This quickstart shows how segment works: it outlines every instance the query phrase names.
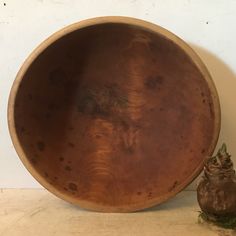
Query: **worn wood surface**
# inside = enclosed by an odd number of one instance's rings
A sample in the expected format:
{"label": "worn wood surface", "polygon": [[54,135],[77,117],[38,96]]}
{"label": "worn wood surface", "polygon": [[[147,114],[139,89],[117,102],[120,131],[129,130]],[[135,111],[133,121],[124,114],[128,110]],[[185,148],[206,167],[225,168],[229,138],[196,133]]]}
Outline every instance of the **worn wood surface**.
{"label": "worn wood surface", "polygon": [[201,170],[206,157],[212,154],[219,134],[220,120],[219,103],[213,82],[202,62],[186,44],[174,35],[159,27],[140,20],[118,17],[105,17],[85,21],[68,27],[44,42],[28,59],[20,71],[12,90],[9,105],[9,124],[13,142],[20,157],[35,178],[45,187],[64,199],[89,209],[114,212],[133,211],[149,207],[162,202],[171,197],[188,185]]}

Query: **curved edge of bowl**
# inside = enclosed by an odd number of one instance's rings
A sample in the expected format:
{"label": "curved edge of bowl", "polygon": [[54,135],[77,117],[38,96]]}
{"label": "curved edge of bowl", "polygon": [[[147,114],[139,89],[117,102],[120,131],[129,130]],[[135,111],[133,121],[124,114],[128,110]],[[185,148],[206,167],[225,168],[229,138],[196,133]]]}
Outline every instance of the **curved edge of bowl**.
{"label": "curved edge of bowl", "polygon": [[14,112],[15,100],[18,88],[25,73],[33,62],[45,49],[59,38],[76,30],[82,29],[82,28],[98,24],[111,23],[121,23],[141,27],[162,35],[176,44],[186,53],[202,73],[208,84],[211,92],[215,114],[214,135],[211,145],[209,148],[209,154],[213,153],[218,140],[221,124],[221,113],[219,97],[214,83],[206,67],[200,58],[189,45],[177,36],[169,31],[159,26],[139,19],[121,16],[107,16],[103,17],[98,17],[85,20],[72,24],[58,31],[41,43],[29,56],[25,61],[16,76],[16,78],[12,86],[8,102],[8,109],[7,113],[8,119],[8,126],[11,138],[16,151],[20,159],[26,168],[35,179],[44,187],[49,191],[58,197],[66,201],[86,209],[104,212],[131,212],[145,209],[164,202],[173,197],[187,186],[199,175],[202,170],[204,165],[204,160],[194,171],[182,184],[177,186],[175,189],[164,196],[152,199],[147,202],[136,203],[131,205],[124,205],[120,207],[114,206],[104,206],[87,201],[79,200],[72,196],[69,196],[60,191],[46,181],[33,167],[28,160],[24,151],[16,134],[16,131],[14,119]]}

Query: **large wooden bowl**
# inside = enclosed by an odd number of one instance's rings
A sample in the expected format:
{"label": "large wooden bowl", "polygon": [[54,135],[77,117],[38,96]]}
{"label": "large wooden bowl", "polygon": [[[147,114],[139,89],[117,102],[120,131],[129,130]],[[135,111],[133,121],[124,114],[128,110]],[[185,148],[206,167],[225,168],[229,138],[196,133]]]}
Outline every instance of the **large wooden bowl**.
{"label": "large wooden bowl", "polygon": [[79,22],[61,30],[42,43],[26,60],[18,74],[11,91],[8,114],[10,133],[17,152],[29,172],[46,188],[59,197],[82,207],[99,211],[124,212],[135,211],[158,204],[172,197],[190,183],[202,169],[205,158],[212,153],[216,144],[220,128],[220,109],[217,93],[208,71],[202,62],[189,46],[173,34],[158,26],[140,20],[123,17],[102,17]]}

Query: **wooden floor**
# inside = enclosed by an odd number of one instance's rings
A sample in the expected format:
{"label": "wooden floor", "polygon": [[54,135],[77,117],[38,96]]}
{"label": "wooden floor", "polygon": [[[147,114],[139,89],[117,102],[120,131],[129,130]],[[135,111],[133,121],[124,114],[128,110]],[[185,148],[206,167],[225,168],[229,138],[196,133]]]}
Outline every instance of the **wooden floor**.
{"label": "wooden floor", "polygon": [[33,236],[67,236],[71,235],[96,236],[157,236],[161,235],[170,236],[182,236],[186,235],[207,236],[227,236],[236,235],[236,232],[229,230],[225,230],[204,224],[198,223],[198,215],[199,208],[196,201],[196,193],[193,191],[186,191],[179,194],[173,199],[162,205],[142,212],[121,214],[117,213],[101,213],[86,211],[65,202],[57,198],[45,190],[39,189],[35,190],[29,189],[1,189],[0,194],[0,236],[18,236],[22,235]]}

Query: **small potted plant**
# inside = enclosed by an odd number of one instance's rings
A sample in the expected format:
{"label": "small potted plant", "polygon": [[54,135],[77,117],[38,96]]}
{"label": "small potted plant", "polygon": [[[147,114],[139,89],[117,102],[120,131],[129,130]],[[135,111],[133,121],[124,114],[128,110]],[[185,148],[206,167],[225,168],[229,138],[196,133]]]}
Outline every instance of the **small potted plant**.
{"label": "small potted plant", "polygon": [[199,204],[202,211],[200,214],[201,219],[206,220],[204,221],[212,222],[219,226],[226,228],[236,228],[236,177],[232,162],[230,156],[227,152],[226,144],[223,144],[216,155],[207,159],[205,164],[204,171],[204,175],[198,186],[197,191],[197,195]]}

